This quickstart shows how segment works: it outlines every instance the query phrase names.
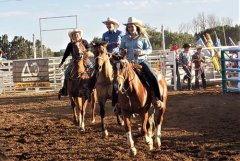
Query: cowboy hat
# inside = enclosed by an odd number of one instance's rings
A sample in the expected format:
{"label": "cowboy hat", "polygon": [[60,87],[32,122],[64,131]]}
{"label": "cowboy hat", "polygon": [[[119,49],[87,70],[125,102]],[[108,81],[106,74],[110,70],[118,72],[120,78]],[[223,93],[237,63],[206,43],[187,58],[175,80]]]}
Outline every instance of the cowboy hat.
{"label": "cowboy hat", "polygon": [[119,27],[119,22],[115,19],[108,17],[107,20],[102,22],[103,23],[106,25],[108,23],[113,23],[116,29],[117,28]]}
{"label": "cowboy hat", "polygon": [[199,50],[197,49],[202,49],[202,45],[196,45],[196,49]]}
{"label": "cowboy hat", "polygon": [[142,26],[142,21],[137,19],[134,17],[129,17],[127,23],[123,25],[133,24]]}
{"label": "cowboy hat", "polygon": [[184,50],[186,48],[190,48],[191,46],[191,44],[185,43],[183,46]]}
{"label": "cowboy hat", "polygon": [[73,33],[79,33],[81,38],[83,34],[83,30],[80,30],[76,28],[74,29],[73,30],[68,32],[68,34],[71,40],[72,38]]}

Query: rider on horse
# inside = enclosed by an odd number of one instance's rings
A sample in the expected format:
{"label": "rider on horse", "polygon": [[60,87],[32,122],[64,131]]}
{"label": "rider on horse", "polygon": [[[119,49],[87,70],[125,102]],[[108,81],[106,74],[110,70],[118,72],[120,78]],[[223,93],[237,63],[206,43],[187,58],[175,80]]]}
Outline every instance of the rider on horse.
{"label": "rider on horse", "polygon": [[[107,20],[102,22],[107,26],[108,31],[104,32],[102,36],[102,41],[106,42],[108,43],[107,47],[107,51],[109,55],[116,54],[114,53],[119,53],[119,47],[121,42],[122,32],[116,28],[120,27],[119,26],[119,22],[116,20],[112,18],[107,18]],[[95,73],[91,78],[91,79],[89,82],[89,90],[91,91],[93,90],[97,79],[96,72]],[[112,95],[112,105],[114,108],[117,102],[117,93],[115,89],[116,88],[113,88]],[[111,64],[112,62],[114,72],[116,72],[115,66],[112,61]]]}
{"label": "rider on horse", "polygon": [[147,32],[145,30],[142,25],[142,21],[138,20],[134,17],[130,17],[129,16],[128,21],[125,25],[126,25],[126,35],[123,36],[120,47],[122,53],[124,57],[126,53],[127,60],[132,61],[137,61],[142,67],[142,71],[146,76],[151,89],[152,90],[154,91],[154,106],[159,107],[163,106],[162,105],[162,99],[161,97],[159,84],[157,76],[146,60],[148,55],[152,52],[152,47],[148,38]]}
{"label": "rider on horse", "polygon": [[[70,54],[72,55],[72,59],[67,68],[65,72],[65,76],[64,83],[62,89],[60,89],[58,96],[59,100],[61,97],[61,95],[68,95],[67,90],[67,80],[69,79],[70,73],[72,69],[73,65],[73,61],[82,57],[83,56],[83,52],[86,52],[81,50],[89,50],[89,45],[87,41],[83,39],[82,40],[83,31],[78,29],[74,29],[74,30],[69,32],[68,34],[70,38],[71,42],[69,42],[64,53],[61,63],[59,64],[59,68],[62,66],[66,59]],[[83,57],[85,63],[83,63],[87,66],[90,66],[90,62],[88,58],[87,57]]]}
{"label": "rider on horse", "polygon": [[[102,36],[102,40],[106,42],[108,42],[107,49],[107,51],[109,55],[117,53],[119,53],[119,48],[121,41],[122,35],[122,31],[116,29],[119,27],[119,22],[116,20],[112,18],[107,18],[107,20],[103,22],[106,26],[108,30],[108,31],[103,34]],[[117,102],[117,97],[118,99],[117,93],[114,87],[114,83],[113,82],[112,99],[112,106],[114,109]],[[116,74],[117,71],[116,64],[113,63],[115,62],[111,62],[111,63],[113,66],[114,73]]]}

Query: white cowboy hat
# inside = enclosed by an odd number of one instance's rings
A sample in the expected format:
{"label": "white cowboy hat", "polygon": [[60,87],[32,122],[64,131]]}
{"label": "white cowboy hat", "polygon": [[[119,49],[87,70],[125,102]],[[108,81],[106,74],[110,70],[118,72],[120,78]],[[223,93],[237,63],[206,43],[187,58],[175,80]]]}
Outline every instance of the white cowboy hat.
{"label": "white cowboy hat", "polygon": [[196,45],[196,49],[199,50],[197,49],[202,49],[203,48],[202,45]]}
{"label": "white cowboy hat", "polygon": [[142,21],[137,19],[134,17],[129,17],[127,23],[123,25],[133,24],[142,26]]}
{"label": "white cowboy hat", "polygon": [[114,24],[115,28],[118,28],[119,26],[119,22],[115,19],[108,17],[107,20],[102,22],[103,23],[106,25],[106,23],[110,23],[109,22]]}
{"label": "white cowboy hat", "polygon": [[83,32],[83,30],[76,29],[72,29],[74,30],[68,32],[68,36],[69,34],[70,39],[72,39],[72,34],[75,33],[79,33],[81,38],[82,38]]}

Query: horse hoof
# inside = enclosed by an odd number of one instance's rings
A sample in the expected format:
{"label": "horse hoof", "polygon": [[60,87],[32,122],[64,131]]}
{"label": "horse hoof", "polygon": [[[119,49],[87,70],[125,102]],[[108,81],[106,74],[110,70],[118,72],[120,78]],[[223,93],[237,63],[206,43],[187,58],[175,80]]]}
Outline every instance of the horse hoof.
{"label": "horse hoof", "polygon": [[130,149],[129,154],[131,156],[136,156],[137,152],[136,148],[134,147]]}
{"label": "horse hoof", "polygon": [[75,126],[78,126],[79,122],[76,120],[74,120],[73,123]]}
{"label": "horse hoof", "polygon": [[102,137],[104,138],[108,137],[108,131],[106,130],[105,129],[102,133]]}
{"label": "horse hoof", "polygon": [[122,119],[120,124],[123,128],[124,124],[124,121]]}
{"label": "horse hoof", "polygon": [[152,143],[148,145],[149,147],[149,151],[153,150],[153,143]]}
{"label": "horse hoof", "polygon": [[91,122],[91,124],[95,124],[95,120],[94,118]]}
{"label": "horse hoof", "polygon": [[82,134],[86,133],[85,132],[85,129],[81,129],[80,132]]}
{"label": "horse hoof", "polygon": [[124,122],[122,118],[121,119],[120,115],[117,115],[117,121],[120,126],[124,126]]}
{"label": "horse hoof", "polygon": [[161,147],[161,141],[159,137],[156,137],[154,141],[156,146],[156,149],[160,149]]}

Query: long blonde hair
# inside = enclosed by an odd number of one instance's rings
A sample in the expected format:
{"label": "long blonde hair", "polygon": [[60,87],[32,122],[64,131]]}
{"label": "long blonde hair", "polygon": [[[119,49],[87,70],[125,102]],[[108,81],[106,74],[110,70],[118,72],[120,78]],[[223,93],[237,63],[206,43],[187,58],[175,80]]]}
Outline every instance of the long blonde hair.
{"label": "long blonde hair", "polygon": [[[146,28],[144,28],[141,24],[135,23],[133,24],[136,26],[138,34],[143,37],[148,37],[148,32],[147,34]],[[126,32],[129,33],[127,25],[126,26]]]}

